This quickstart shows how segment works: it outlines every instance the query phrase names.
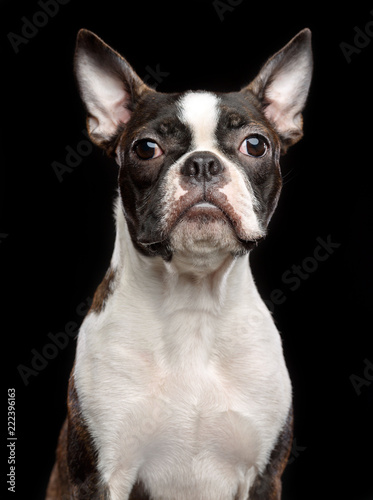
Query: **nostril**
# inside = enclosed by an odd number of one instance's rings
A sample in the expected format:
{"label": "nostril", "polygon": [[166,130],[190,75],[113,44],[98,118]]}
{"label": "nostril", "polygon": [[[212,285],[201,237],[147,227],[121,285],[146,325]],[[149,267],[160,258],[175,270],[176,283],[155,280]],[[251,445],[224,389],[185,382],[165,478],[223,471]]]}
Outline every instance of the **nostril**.
{"label": "nostril", "polygon": [[208,164],[208,171],[212,176],[217,175],[219,174],[221,170],[220,163],[218,163],[213,160],[211,160]]}
{"label": "nostril", "polygon": [[199,161],[198,158],[189,158],[182,169],[183,176],[184,175],[191,177],[196,177],[201,175],[201,166]]}
{"label": "nostril", "polygon": [[198,175],[199,171],[199,165],[195,162],[190,162],[187,169],[187,175],[191,176],[195,177],[194,176]]}

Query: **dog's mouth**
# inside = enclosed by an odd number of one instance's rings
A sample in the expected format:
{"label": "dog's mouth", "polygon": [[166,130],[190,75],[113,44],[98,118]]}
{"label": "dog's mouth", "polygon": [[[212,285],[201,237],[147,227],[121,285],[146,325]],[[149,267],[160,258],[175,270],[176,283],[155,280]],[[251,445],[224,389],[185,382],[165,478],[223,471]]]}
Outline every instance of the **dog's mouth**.
{"label": "dog's mouth", "polygon": [[234,228],[234,223],[221,206],[209,201],[203,200],[191,204],[187,206],[181,211],[172,225],[170,232],[174,229],[175,226],[182,222],[206,224],[214,222],[221,221],[225,223],[229,223]]}
{"label": "dog's mouth", "polygon": [[230,233],[232,238],[243,247],[247,249],[253,248],[265,236],[261,234],[248,235],[243,232],[240,225],[240,218],[230,204],[222,204],[215,200],[208,200],[204,199],[190,200],[189,204],[183,206],[179,213],[174,213],[172,219],[168,221],[167,228],[162,230],[141,235],[142,237],[138,238],[138,242],[145,247],[168,244],[171,234],[181,226],[191,240],[195,238],[204,238],[203,234],[212,235],[211,231],[216,234]]}
{"label": "dog's mouth", "polygon": [[202,200],[187,207],[181,212],[173,225],[170,232],[175,228],[175,226],[182,222],[190,223],[195,225],[197,224],[199,228],[203,227],[205,224],[216,223],[229,226],[235,237],[242,245],[250,244],[249,245],[255,244],[264,237],[261,235],[257,235],[253,238],[248,238],[247,235],[242,234],[240,227],[240,218],[237,216],[232,207],[228,206],[226,207],[222,206],[214,201],[210,201]]}

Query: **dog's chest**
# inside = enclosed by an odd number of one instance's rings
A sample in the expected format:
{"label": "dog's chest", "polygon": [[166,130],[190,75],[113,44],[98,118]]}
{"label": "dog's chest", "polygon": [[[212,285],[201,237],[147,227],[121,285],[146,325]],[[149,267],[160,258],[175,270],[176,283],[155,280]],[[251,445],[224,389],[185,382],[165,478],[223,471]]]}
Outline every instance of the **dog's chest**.
{"label": "dog's chest", "polygon": [[[204,498],[218,498],[216,488],[226,489],[224,498],[230,498],[229,494],[234,494],[238,483],[244,483],[246,472],[255,462],[258,452],[257,429],[235,390],[229,390],[230,383],[216,368],[210,364],[187,372],[185,368],[170,376],[166,377],[154,393],[145,398],[143,406],[139,411],[146,418],[139,422],[138,433],[143,444],[142,453],[143,462],[139,469],[139,477],[151,491],[154,498],[171,498],[177,488],[180,492],[179,499]],[[211,482],[215,482],[216,486],[211,492]],[[222,481],[226,483],[225,487],[221,486]]]}
{"label": "dog's chest", "polygon": [[81,333],[78,352],[79,384],[83,398],[84,411],[99,451],[99,465],[104,480],[121,492],[119,498],[126,498],[126,477],[142,480],[154,498],[172,498],[177,489],[179,500],[233,498],[241,490],[244,499],[255,470],[262,466],[272,448],[289,406],[290,394],[288,378],[283,361],[279,337],[267,315],[258,310],[254,315],[244,315],[238,321],[234,311],[223,321],[206,314],[191,311],[173,316],[161,325],[144,317],[131,317],[131,313],[126,314],[126,322],[111,320],[110,327],[104,317],[87,319]]}

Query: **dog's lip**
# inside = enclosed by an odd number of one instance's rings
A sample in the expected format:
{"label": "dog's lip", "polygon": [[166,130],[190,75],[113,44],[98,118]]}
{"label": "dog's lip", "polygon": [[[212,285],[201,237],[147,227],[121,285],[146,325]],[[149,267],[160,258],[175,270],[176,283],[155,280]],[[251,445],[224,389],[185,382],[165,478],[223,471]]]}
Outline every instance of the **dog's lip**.
{"label": "dog's lip", "polygon": [[192,217],[202,215],[205,213],[206,215],[210,213],[211,215],[215,212],[215,216],[220,212],[220,218],[225,219],[234,229],[235,223],[224,209],[224,208],[212,201],[203,200],[199,200],[185,208],[178,218],[178,222],[186,215],[191,215]]}
{"label": "dog's lip", "polygon": [[192,212],[192,214],[198,216],[199,213],[207,212],[220,212],[224,218],[230,219],[227,213],[218,205],[212,202],[204,200],[201,200],[195,203],[194,203],[186,208],[180,215],[179,219],[183,217],[183,216]]}
{"label": "dog's lip", "polygon": [[202,201],[197,203],[192,207],[203,208],[213,208],[217,209],[218,207],[215,205],[209,202],[205,201]]}

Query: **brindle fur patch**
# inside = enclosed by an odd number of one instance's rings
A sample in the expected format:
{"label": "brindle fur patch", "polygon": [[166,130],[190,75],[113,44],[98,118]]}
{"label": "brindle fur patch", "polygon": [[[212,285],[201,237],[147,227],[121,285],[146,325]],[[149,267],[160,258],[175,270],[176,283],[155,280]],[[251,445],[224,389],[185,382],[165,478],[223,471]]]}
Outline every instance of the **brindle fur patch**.
{"label": "brindle fur patch", "polygon": [[109,500],[109,493],[107,488],[101,483],[97,466],[97,453],[82,414],[80,405],[74,382],[74,377],[72,374],[69,381],[68,398],[68,414],[60,434],[56,456],[56,462],[52,472],[45,500]]}
{"label": "brindle fur patch", "polygon": [[110,266],[106,273],[104,278],[98,287],[94,295],[91,307],[89,311],[90,312],[100,313],[104,310],[106,302],[109,296],[113,293],[116,274],[114,270]]}
{"label": "brindle fur patch", "polygon": [[291,407],[285,424],[273,450],[269,461],[263,473],[255,479],[254,483],[250,490],[249,499],[252,500],[281,500],[281,493],[282,487],[281,478],[290,454],[292,444],[293,432],[293,409]]}

